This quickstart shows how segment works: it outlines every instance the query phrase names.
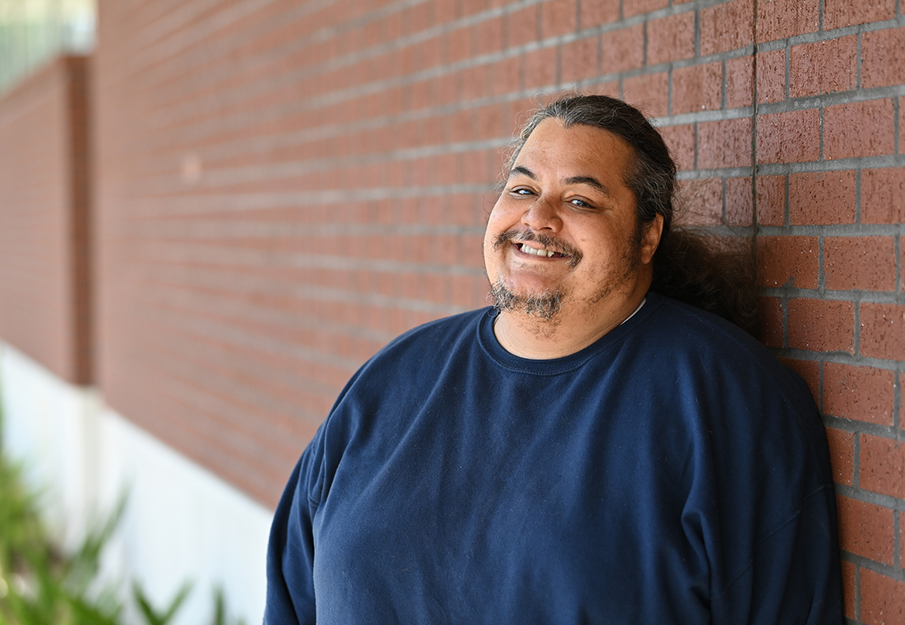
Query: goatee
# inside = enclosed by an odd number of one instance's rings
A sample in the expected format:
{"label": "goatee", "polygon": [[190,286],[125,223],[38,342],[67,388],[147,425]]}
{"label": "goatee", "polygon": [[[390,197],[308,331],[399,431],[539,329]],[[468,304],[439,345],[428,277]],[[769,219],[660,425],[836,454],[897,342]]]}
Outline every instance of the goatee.
{"label": "goatee", "polygon": [[490,296],[493,300],[493,307],[499,312],[517,312],[540,318],[547,321],[552,320],[560,311],[565,294],[562,290],[551,290],[525,296],[518,295],[509,290],[499,278],[491,285]]}

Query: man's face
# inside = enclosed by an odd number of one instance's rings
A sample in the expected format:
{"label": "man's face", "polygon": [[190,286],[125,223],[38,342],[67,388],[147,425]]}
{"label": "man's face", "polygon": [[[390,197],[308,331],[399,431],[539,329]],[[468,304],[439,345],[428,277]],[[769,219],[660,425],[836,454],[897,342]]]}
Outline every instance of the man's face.
{"label": "man's face", "polygon": [[484,240],[485,267],[500,308],[525,312],[547,318],[555,317],[561,304],[563,310],[593,315],[602,308],[613,309],[649,287],[650,263],[659,238],[659,228],[651,228],[638,237],[635,196],[624,182],[624,175],[632,157],[632,149],[626,141],[607,131],[592,126],[574,125],[566,129],[558,119],[546,119],[536,127],[519,153],[503,191],[491,212]]}

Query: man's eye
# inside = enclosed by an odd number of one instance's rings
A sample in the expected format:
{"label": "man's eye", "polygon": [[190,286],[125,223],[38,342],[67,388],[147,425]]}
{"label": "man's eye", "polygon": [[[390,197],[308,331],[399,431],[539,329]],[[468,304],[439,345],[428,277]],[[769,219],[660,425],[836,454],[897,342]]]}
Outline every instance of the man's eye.
{"label": "man's eye", "polygon": [[516,188],[511,191],[511,192],[516,195],[533,195],[533,191],[531,189],[525,188]]}
{"label": "man's eye", "polygon": [[591,208],[591,205],[585,201],[579,198],[573,198],[567,201],[574,206],[585,208]]}

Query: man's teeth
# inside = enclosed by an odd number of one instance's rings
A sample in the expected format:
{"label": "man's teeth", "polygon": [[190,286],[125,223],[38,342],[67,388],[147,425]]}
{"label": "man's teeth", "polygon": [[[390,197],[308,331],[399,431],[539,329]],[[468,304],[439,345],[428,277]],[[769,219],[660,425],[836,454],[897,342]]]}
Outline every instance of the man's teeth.
{"label": "man's teeth", "polygon": [[523,244],[520,247],[522,252],[533,255],[550,257],[554,256],[557,252],[551,250],[537,249],[531,247]]}

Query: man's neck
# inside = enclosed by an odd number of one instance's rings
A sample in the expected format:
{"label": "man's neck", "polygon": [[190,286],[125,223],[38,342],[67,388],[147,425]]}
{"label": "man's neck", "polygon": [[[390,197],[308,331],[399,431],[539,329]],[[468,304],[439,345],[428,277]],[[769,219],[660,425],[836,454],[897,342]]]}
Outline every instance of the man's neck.
{"label": "man's neck", "polygon": [[642,292],[638,295],[618,303],[615,307],[598,309],[593,316],[586,312],[569,314],[562,310],[552,319],[548,320],[518,312],[504,311],[499,314],[494,325],[495,334],[502,347],[514,355],[529,359],[541,360],[559,358],[573,354],[589,346],[614,329],[634,314],[644,300],[646,293]]}

